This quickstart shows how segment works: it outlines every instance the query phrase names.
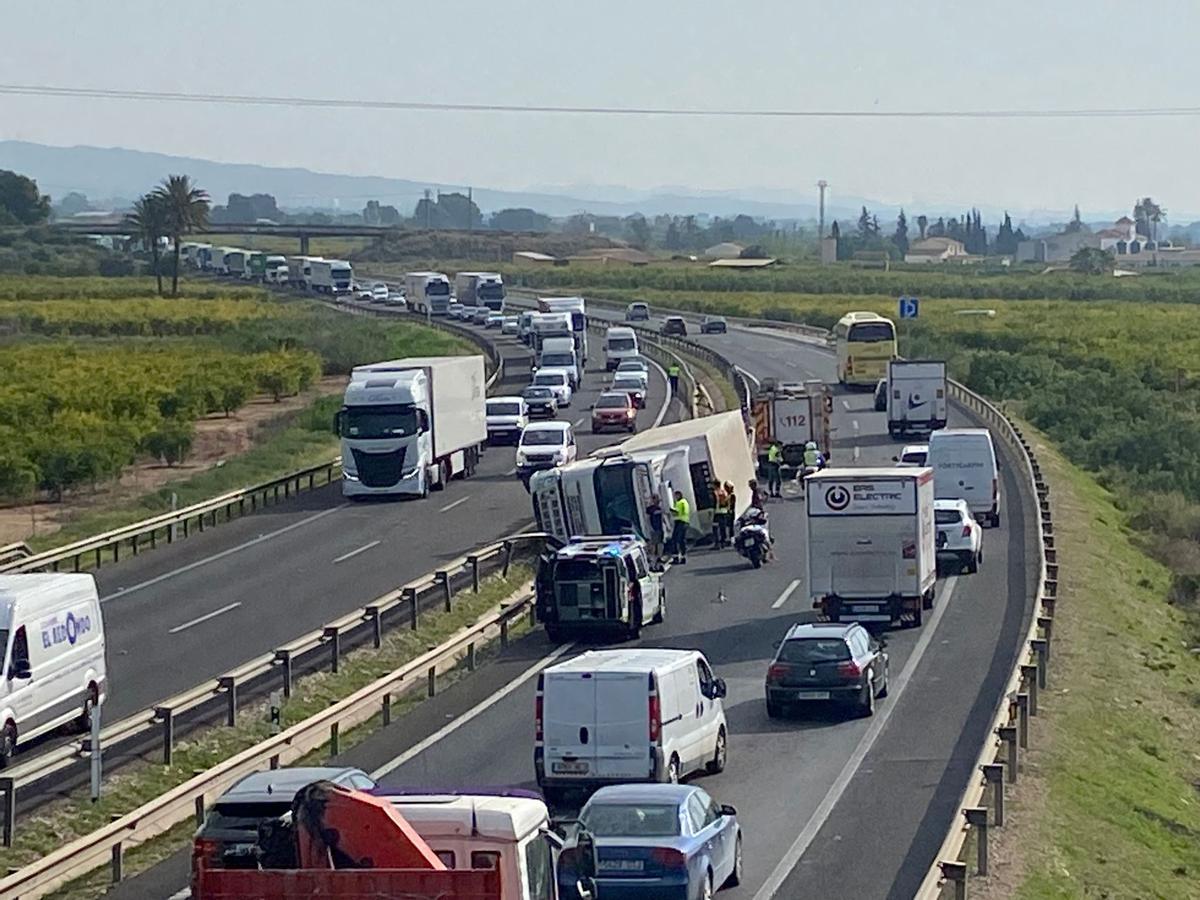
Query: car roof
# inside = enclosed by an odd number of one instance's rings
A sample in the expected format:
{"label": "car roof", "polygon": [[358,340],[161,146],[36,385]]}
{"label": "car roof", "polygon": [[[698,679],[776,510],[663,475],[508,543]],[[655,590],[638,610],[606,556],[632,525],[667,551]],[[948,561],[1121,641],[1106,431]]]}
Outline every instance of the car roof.
{"label": "car roof", "polygon": [[544,368],[539,368],[535,374],[535,377],[544,373],[557,374],[569,378],[570,374],[570,370],[560,367],[542,367]]}
{"label": "car roof", "polygon": [[627,401],[629,401],[629,396],[627,392],[623,391],[605,390],[599,396],[599,398],[608,397],[622,398]]}
{"label": "car roof", "polygon": [[684,320],[683,316],[677,315],[666,316],[666,321],[682,321]]}
{"label": "car roof", "polygon": [[849,631],[857,627],[857,623],[834,623],[822,622],[820,623],[798,623],[792,626],[785,636],[785,640],[812,638],[844,638]]}
{"label": "car roof", "polygon": [[523,397],[516,395],[502,395],[498,396],[494,396],[486,398],[486,402],[490,403],[493,402],[518,402],[524,399]]}
{"label": "car roof", "polygon": [[598,802],[651,802],[681,804],[690,796],[700,790],[699,786],[687,784],[617,784],[602,787],[595,791],[589,801],[589,805]]}
{"label": "car roof", "polygon": [[557,551],[558,558],[563,559],[604,556],[614,557],[623,555],[636,549],[642,543],[636,535],[615,535],[611,536],[592,536],[572,538],[570,543],[566,544]]}
{"label": "car roof", "polygon": [[301,788],[316,781],[326,780],[341,783],[348,775],[362,771],[353,767],[293,767],[254,772],[241,779],[218,798],[218,803],[245,803],[283,801],[290,802]]}
{"label": "car roof", "polygon": [[637,374],[631,374],[618,372],[614,374],[613,381],[624,381],[626,382],[635,381],[640,385],[642,380]]}
{"label": "car roof", "polygon": [[903,456],[912,453],[917,453],[919,452],[928,453],[929,448],[927,444],[915,444],[913,445],[906,445],[903,447],[900,455]]}
{"label": "car roof", "polygon": [[969,511],[969,507],[966,501],[958,498],[943,498],[934,500],[934,509],[951,510],[961,511],[965,510]]}

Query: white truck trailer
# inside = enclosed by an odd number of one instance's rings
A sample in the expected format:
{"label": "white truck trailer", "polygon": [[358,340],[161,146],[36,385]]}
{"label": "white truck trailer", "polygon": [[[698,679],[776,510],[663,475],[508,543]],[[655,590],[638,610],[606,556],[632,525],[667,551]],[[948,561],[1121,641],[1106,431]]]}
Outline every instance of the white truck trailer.
{"label": "white truck trailer", "polygon": [[947,392],[946,363],[941,361],[891,360],[888,371],[887,412],[888,430],[893,439],[916,433],[926,434],[945,427],[947,422]]}
{"label": "white truck trailer", "polygon": [[474,471],[487,436],[484,357],[480,356],[410,358],[356,367],[347,386],[342,409],[337,413],[335,429],[341,440],[344,496],[399,495],[426,496],[430,489],[443,490],[452,477],[469,477]]}
{"label": "white truck trailer", "polygon": [[807,568],[812,604],[827,620],[894,623],[920,626],[923,611],[932,607],[936,580],[936,537],[934,517],[933,469],[924,468],[830,468],[809,476],[806,494],[807,516]]}
{"label": "white truck trailer", "polygon": [[493,312],[504,312],[506,294],[502,277],[499,273],[489,272],[460,272],[455,275],[454,290],[457,302],[465,306],[477,307],[482,306]]}
{"label": "white truck trailer", "polygon": [[316,258],[312,258],[310,262],[311,271],[310,288],[314,291],[336,296],[350,294],[353,275],[351,264],[345,261]]}
{"label": "white truck trailer", "polygon": [[420,315],[431,316],[444,316],[448,314],[451,292],[450,280],[441,272],[426,271],[405,273],[405,293],[407,304],[412,311]]}
{"label": "white truck trailer", "polygon": [[[749,505],[748,481],[755,478],[753,452],[740,411],[732,411],[649,429],[629,438],[618,446],[619,452],[632,455],[647,451],[682,447],[687,449],[692,491],[692,529],[695,534],[706,535],[711,533],[714,505],[711,483],[714,479],[734,484],[736,501],[734,513],[739,516]],[[601,456],[614,451],[602,450],[592,455]]]}

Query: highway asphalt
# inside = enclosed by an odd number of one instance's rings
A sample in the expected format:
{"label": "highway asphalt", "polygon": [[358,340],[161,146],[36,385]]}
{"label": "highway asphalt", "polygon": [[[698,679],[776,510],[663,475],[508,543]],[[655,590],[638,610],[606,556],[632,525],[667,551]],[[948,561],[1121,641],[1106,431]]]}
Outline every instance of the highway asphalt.
{"label": "highway asphalt", "polygon": [[[669,605],[666,623],[644,630],[641,645],[702,649],[728,685],[729,764],[724,774],[699,779],[720,801],[737,806],[746,835],[746,884],[723,895],[731,898],[802,897],[910,897],[937,850],[962,792],[1015,655],[1027,609],[1027,544],[1011,460],[1005,459],[1003,473],[1006,510],[1002,527],[985,532],[985,562],[979,574],[940,581],[936,605],[921,628],[889,631],[892,689],[873,719],[846,719],[835,713],[818,713],[779,722],[766,717],[762,679],[775,646],[789,625],[813,617],[804,588],[804,504],[793,485],[769,507],[779,560],[756,572],[731,551],[698,551],[668,574]],[[553,646],[540,631],[517,643],[480,678],[468,678],[346,754],[342,761],[380,772],[385,784],[423,788],[483,784],[532,786],[533,675],[552,655],[574,652]],[[815,346],[738,328],[727,335],[698,338],[759,377],[833,379],[831,356]],[[868,394],[837,392],[834,461],[838,465],[882,465],[898,452]],[[169,896],[186,883],[187,853],[181,852],[113,896]],[[952,413],[952,424],[967,424],[963,416]]]}

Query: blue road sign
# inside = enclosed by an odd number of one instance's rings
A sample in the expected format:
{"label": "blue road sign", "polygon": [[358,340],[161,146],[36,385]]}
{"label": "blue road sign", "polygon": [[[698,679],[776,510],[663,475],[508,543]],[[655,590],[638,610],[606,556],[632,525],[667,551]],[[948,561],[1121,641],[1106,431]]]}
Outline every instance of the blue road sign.
{"label": "blue road sign", "polygon": [[915,297],[900,296],[899,301],[899,317],[902,319],[913,319],[918,318],[919,312],[919,299]]}

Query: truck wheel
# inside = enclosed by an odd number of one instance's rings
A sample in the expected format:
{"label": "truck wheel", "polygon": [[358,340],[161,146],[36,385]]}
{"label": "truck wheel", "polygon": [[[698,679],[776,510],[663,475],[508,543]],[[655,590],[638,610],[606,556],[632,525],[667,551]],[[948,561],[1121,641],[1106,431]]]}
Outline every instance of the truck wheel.
{"label": "truck wheel", "polygon": [[911,615],[911,623],[910,627],[917,628],[921,626],[923,621],[922,609],[923,603],[918,605]]}
{"label": "truck wheel", "polygon": [[423,500],[428,497],[430,489],[430,480],[431,478],[429,468],[424,469],[421,483],[420,496]]}
{"label": "truck wheel", "polygon": [[933,608],[935,593],[933,589],[922,595],[922,608],[928,610]]}
{"label": "truck wheel", "polygon": [[452,475],[452,471],[450,463],[448,459],[438,462],[438,481],[431,487],[436,491],[441,491],[445,490]]}

